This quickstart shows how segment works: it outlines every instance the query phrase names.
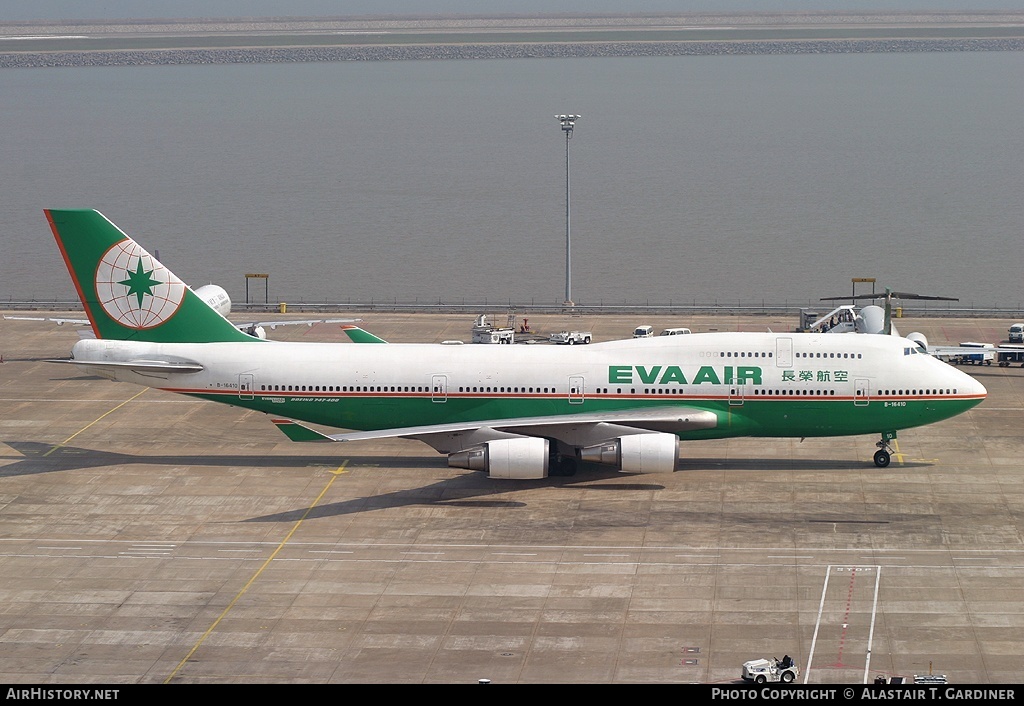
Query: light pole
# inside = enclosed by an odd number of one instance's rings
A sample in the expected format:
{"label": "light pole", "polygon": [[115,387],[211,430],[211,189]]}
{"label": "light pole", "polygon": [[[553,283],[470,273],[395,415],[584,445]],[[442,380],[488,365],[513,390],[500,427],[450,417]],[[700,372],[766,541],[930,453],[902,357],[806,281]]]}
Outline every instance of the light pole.
{"label": "light pole", "polygon": [[570,222],[570,181],[569,158],[569,141],[572,137],[575,121],[582,117],[578,115],[571,115],[564,114],[555,116],[559,121],[566,138],[566,262],[565,305],[573,306],[571,291],[571,255]]}

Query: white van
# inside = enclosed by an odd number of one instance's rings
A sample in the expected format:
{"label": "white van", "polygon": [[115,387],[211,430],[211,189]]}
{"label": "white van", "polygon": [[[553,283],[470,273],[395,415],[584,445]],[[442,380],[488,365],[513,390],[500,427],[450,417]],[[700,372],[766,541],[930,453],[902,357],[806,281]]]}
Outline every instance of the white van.
{"label": "white van", "polygon": [[1009,342],[1024,342],[1024,323],[1014,323],[1008,330],[1008,338]]}
{"label": "white van", "polygon": [[690,329],[686,328],[667,328],[662,331],[660,335],[663,336],[682,335],[691,333]]}
{"label": "white van", "polygon": [[648,338],[653,337],[654,333],[653,327],[649,325],[643,325],[636,328],[633,333],[633,338]]}

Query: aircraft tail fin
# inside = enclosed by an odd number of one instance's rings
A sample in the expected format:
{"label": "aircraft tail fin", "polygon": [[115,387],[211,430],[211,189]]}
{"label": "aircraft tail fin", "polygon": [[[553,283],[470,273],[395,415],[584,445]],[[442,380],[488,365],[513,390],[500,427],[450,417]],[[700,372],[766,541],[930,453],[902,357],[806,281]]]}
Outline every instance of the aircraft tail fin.
{"label": "aircraft tail fin", "polygon": [[97,338],[159,342],[258,341],[240,330],[206,303],[175,275],[98,211],[46,209],[45,214],[87,315]]}

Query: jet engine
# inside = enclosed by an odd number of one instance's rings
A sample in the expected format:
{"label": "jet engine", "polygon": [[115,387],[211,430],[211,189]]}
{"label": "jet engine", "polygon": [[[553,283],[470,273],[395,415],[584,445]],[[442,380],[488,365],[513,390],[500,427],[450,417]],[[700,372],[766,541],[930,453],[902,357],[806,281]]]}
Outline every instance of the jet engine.
{"label": "jet engine", "polygon": [[448,466],[488,472],[489,478],[506,479],[540,479],[548,476],[550,454],[549,441],[541,438],[525,436],[492,440],[481,445],[450,454],[448,458]]}
{"label": "jet engine", "polygon": [[884,332],[885,316],[884,308],[874,305],[863,307],[857,317],[856,324],[856,331],[859,333],[865,333],[880,334]]}
{"label": "jet engine", "polygon": [[[875,305],[870,305],[862,308],[856,318],[855,323],[855,329],[857,333],[861,333],[884,334],[886,330],[886,317],[885,308]],[[896,336],[900,335],[895,325],[890,318],[889,328],[891,334]]]}
{"label": "jet engine", "polygon": [[639,433],[613,439],[594,446],[583,448],[581,455],[581,460],[615,466],[622,472],[641,473],[674,472],[677,468],[679,452],[679,439],[675,434],[661,433]]}
{"label": "jet engine", "polygon": [[928,353],[928,342],[926,338],[922,333],[916,332],[912,332],[905,337],[914,342],[916,346],[920,349],[920,352],[924,353]]}
{"label": "jet engine", "polygon": [[212,284],[208,284],[200,287],[193,292],[198,296],[208,305],[223,316],[227,317],[231,310],[231,301],[228,294],[222,287]]}
{"label": "jet engine", "polygon": [[[231,311],[231,300],[226,291],[218,285],[208,284],[200,287],[194,291],[205,303],[226,318]],[[238,325],[238,328],[248,335],[261,339],[267,339],[265,327],[255,323],[245,325]]]}

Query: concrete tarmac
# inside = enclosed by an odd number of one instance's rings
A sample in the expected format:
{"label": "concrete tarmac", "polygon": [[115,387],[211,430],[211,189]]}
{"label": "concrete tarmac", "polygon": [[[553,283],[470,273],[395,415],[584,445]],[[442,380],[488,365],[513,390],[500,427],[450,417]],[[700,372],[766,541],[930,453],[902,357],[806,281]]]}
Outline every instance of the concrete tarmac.
{"label": "concrete tarmac", "polygon": [[[67,356],[77,336],[72,326],[0,319],[0,682],[11,684],[296,683],[674,683],[735,684],[744,660],[789,654],[801,665],[800,684],[862,684],[878,676],[944,674],[951,684],[1018,684],[1024,643],[1024,368],[969,368],[989,388],[988,400],[959,418],[901,433],[891,466],[874,467],[875,437],[683,442],[679,473],[625,476],[594,465],[569,478],[500,482],[471,471],[448,468],[444,457],[414,440],[297,445],[280,434],[265,415],[109,381],[41,360]],[[628,337],[636,324],[709,330],[792,330],[797,322],[778,317],[551,316],[528,317],[533,330],[589,329],[597,340]],[[462,315],[366,314],[362,326],[390,341],[468,340],[473,318]],[[897,319],[901,332],[921,331],[934,344],[1002,340],[1011,320]],[[274,339],[347,341],[337,325],[278,327]]]}

